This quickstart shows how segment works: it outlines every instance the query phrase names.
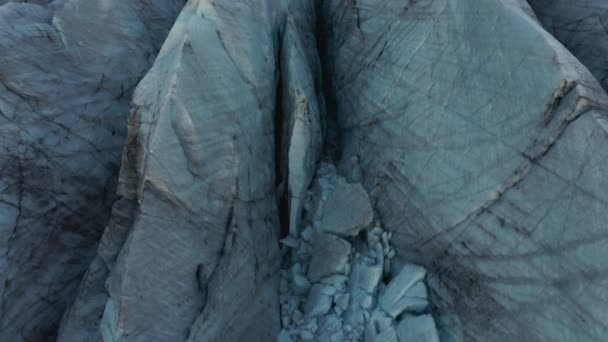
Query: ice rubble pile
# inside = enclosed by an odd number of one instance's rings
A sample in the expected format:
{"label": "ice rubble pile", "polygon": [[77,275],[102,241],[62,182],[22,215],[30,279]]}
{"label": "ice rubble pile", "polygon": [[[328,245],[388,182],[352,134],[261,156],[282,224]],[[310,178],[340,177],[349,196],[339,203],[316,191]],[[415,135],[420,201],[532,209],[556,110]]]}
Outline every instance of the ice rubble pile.
{"label": "ice rubble pile", "polygon": [[364,341],[368,342],[439,341],[434,321],[428,311],[427,291],[424,282],[426,272],[422,267],[410,264],[400,265],[393,263],[395,252],[390,243],[392,233],[385,231],[377,222],[373,224],[373,211],[369,197],[361,185],[357,183],[349,184],[346,179],[338,175],[331,164],[323,164],[318,173],[318,178],[306,204],[307,219],[302,223],[308,225],[297,237],[289,236],[281,240],[287,268],[282,270],[280,289],[281,317],[283,329],[279,335],[278,342],[302,341]]}

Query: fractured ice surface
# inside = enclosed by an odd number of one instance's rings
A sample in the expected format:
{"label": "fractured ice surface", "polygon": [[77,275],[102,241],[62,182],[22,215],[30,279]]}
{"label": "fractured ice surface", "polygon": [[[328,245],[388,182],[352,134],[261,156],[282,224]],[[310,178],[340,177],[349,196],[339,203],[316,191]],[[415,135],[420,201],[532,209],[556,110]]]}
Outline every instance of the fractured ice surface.
{"label": "fractured ice surface", "polygon": [[[287,258],[291,258],[290,269],[283,269],[280,290],[282,330],[276,341],[327,341],[404,342],[416,335],[419,341],[436,341],[437,334],[432,318],[427,314],[428,306],[426,288],[424,284],[425,271],[422,267],[408,264],[391,269],[389,261],[396,256],[390,244],[390,234],[379,227],[371,224],[372,217],[354,215],[349,211],[329,205],[334,197],[328,193],[356,185],[347,183],[346,179],[336,174],[332,164],[322,164],[311,198],[317,202],[312,212],[307,213],[308,219],[302,222],[312,224],[302,232],[313,231],[314,239],[310,240],[307,234],[295,244],[285,246]],[[364,229],[358,235],[347,238],[349,242],[328,232],[322,215],[331,215],[337,219],[328,222],[346,222]],[[300,284],[307,273],[306,283],[313,283],[307,292]],[[418,320],[423,323],[419,329],[410,328],[415,324],[404,320]],[[372,207],[365,195],[366,203],[358,199],[360,207]],[[424,315],[424,319],[418,319],[418,315]],[[384,279],[390,279],[386,285]],[[316,248],[320,243],[323,248]],[[307,252],[312,249],[312,256]],[[430,324],[425,318],[430,318]]]}
{"label": "fractured ice surface", "polygon": [[321,67],[317,51],[316,30],[316,8],[313,1],[303,0],[285,1],[285,14],[280,53],[281,93],[276,96],[281,96],[280,101],[282,108],[278,108],[277,114],[282,125],[273,128],[279,132],[280,139],[277,141],[279,152],[277,156],[280,162],[278,175],[281,185],[279,196],[288,196],[289,229],[294,236],[298,227],[306,193],[313,177],[317,161],[320,158],[323,140],[322,123],[325,108],[324,97],[322,92]]}
{"label": "fractured ice surface", "polygon": [[[0,1],[0,341],[39,341],[54,339],[59,318],[63,315],[58,341],[371,341],[603,341],[608,333],[606,324],[607,270],[605,266],[608,208],[607,96],[592,75],[604,83],[604,6],[599,0],[530,1],[535,13],[525,0],[316,0],[190,0],[164,41],[183,0],[116,0]],[[116,202],[114,191],[123,142],[124,147]],[[584,62],[592,74],[553,35]]]}
{"label": "fractured ice surface", "polygon": [[552,34],[582,62],[598,80],[604,88],[608,90],[608,45],[608,2],[603,0],[529,0],[530,5],[534,10],[536,15],[548,32]]}
{"label": "fractured ice surface", "polygon": [[600,260],[605,259],[608,215],[608,177],[607,95],[586,68],[540,25],[524,0],[441,0],[393,1],[361,0],[354,6],[338,1],[324,1],[324,16],[332,24],[326,26],[323,49],[335,105],[343,149],[338,169],[346,174],[357,168],[384,229],[394,233],[391,243],[400,258],[426,267],[429,296],[441,340],[494,341],[602,341],[608,333],[605,299],[608,294],[608,270]]}
{"label": "fractured ice surface", "polygon": [[[277,6],[271,1],[258,1],[252,10],[244,7],[242,2],[218,4],[205,1],[190,1],[179,16],[153,67],[135,91],[133,111],[129,120],[129,134],[121,174],[120,191],[125,198],[137,200],[139,207],[132,225],[108,281],[109,297],[100,326],[109,328],[107,341],[137,340],[156,341],[207,341],[215,339],[231,341],[244,339],[263,340],[275,337],[279,329],[277,294],[278,257],[274,184],[273,121],[277,83],[275,68]],[[244,11],[236,26],[231,16],[234,11]],[[214,80],[200,84],[203,79]]]}
{"label": "fractured ice surface", "polygon": [[[0,5],[0,294],[0,340],[13,342],[53,339],[60,319],[73,297],[84,272],[93,258],[95,249],[108,218],[114,195],[132,90],[150,67],[183,2],[178,0],[132,1],[111,1],[66,0],[59,1],[21,1]],[[90,275],[97,274],[101,266],[96,263]]]}

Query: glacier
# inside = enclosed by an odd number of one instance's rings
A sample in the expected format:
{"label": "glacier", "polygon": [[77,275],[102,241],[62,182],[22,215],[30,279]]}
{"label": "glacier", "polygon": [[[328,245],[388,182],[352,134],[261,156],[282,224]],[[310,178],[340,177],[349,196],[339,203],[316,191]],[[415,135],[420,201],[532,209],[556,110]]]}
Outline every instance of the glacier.
{"label": "glacier", "polygon": [[608,272],[603,265],[608,234],[608,126],[606,4],[598,0],[132,0],[75,0],[5,1],[0,1],[0,337],[0,341],[181,341],[196,342],[219,341],[602,341],[608,332],[605,302]]}

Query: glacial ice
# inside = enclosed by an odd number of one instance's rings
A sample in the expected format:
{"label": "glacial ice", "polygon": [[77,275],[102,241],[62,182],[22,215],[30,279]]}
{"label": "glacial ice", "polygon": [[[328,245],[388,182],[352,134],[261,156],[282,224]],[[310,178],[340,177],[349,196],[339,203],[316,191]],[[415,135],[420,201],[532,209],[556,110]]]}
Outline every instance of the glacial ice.
{"label": "glacial ice", "polygon": [[356,0],[122,0],[0,1],[0,325],[0,341],[281,341],[602,341],[608,333],[606,322],[607,271],[605,266],[608,207],[608,134],[606,82],[605,4],[598,0]]}
{"label": "glacial ice", "polygon": [[[425,271],[422,267],[408,264],[391,268],[390,260],[395,257],[390,241],[390,235],[365,215],[357,215],[330,204],[336,197],[330,194],[349,187],[357,189],[357,184],[348,183],[342,176],[337,175],[334,165],[324,163],[317,174],[324,175],[315,180],[315,193],[310,197],[318,200],[314,211],[309,212],[303,223],[308,224],[315,237],[311,242],[301,238],[295,246],[285,246],[286,257],[291,259],[290,268],[282,271],[280,291],[282,329],[276,341],[325,341],[329,342],[348,341],[382,342],[387,341],[399,342],[397,326],[408,327],[415,323],[402,322],[404,319],[417,320],[418,316],[425,315],[432,319],[428,314],[429,307],[424,279]],[[348,237],[350,243],[327,231],[343,232],[326,224],[341,224],[345,222],[365,229],[356,235]],[[401,335],[425,337],[421,341],[432,341],[437,332],[431,330],[435,323],[424,322],[423,330],[401,331]],[[307,294],[298,283],[298,279],[304,278],[307,269],[306,278],[312,285]],[[366,208],[372,207],[366,195],[365,201],[356,197],[359,207]],[[337,219],[329,221],[322,219],[327,214]],[[320,241],[324,248],[315,248]],[[305,252],[301,250],[312,250],[312,255]]]}

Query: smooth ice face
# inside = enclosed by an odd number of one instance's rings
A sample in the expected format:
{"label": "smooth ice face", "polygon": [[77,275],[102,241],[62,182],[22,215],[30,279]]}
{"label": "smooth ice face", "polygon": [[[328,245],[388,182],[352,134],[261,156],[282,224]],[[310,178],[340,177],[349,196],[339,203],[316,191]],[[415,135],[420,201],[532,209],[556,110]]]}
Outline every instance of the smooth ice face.
{"label": "smooth ice face", "polygon": [[403,320],[399,324],[396,329],[396,333],[398,337],[399,341],[416,341],[439,342],[439,338],[437,332],[434,320],[430,314],[425,314],[423,315],[418,315],[404,316]]}
{"label": "smooth ice face", "polygon": [[360,230],[372,223],[373,215],[373,210],[370,203],[369,196],[361,184],[350,184],[343,178],[338,178],[326,202],[320,215],[320,220],[319,224],[324,231],[341,236],[354,236],[358,235]]}
{"label": "smooth ice face", "polygon": [[343,239],[332,235],[319,232],[315,237],[312,244],[312,251],[311,266],[308,271],[307,276],[311,281],[316,282],[327,276],[343,273],[345,272],[351,250],[351,244]]}
{"label": "smooth ice face", "polygon": [[410,311],[422,311],[427,307],[426,298],[426,289],[422,282],[426,274],[425,270],[421,267],[413,265],[407,265],[402,268],[397,276],[387,285],[379,299],[379,306],[381,310],[388,314],[393,318],[397,318],[401,313],[407,309]]}

